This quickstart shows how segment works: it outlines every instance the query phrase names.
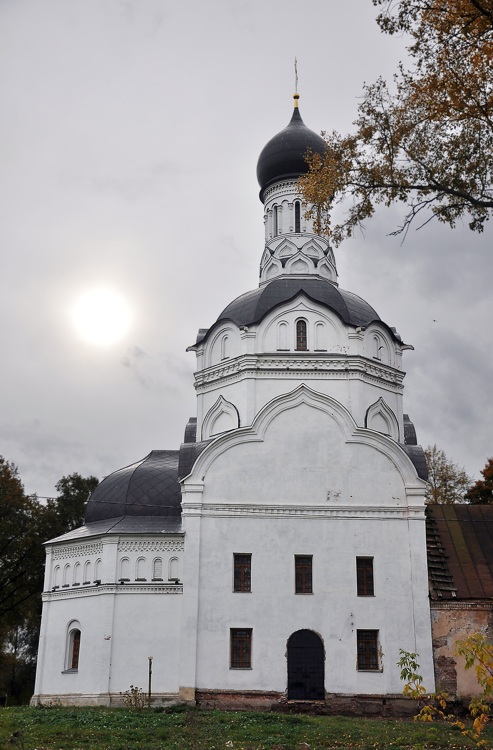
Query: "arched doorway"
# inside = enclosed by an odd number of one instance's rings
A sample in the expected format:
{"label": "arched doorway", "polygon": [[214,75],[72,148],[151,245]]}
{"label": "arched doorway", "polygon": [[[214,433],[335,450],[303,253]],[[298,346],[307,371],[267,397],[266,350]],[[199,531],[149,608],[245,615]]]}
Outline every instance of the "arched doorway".
{"label": "arched doorway", "polygon": [[292,634],[288,640],[287,653],[288,679],[288,700],[323,700],[325,696],[324,683],[324,647],[321,639],[314,631],[303,629]]}

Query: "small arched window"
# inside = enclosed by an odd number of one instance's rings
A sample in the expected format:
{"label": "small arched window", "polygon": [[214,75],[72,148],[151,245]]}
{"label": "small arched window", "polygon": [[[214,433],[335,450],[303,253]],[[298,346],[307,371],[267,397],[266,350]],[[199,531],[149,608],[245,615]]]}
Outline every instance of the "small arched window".
{"label": "small arched window", "polygon": [[225,360],[223,359],[229,358],[229,346],[228,335],[224,335],[222,339],[221,340],[221,360]]}
{"label": "small arched window", "polygon": [[89,560],[85,562],[84,569],[84,578],[83,583],[88,585],[91,581],[91,561]]}
{"label": "small arched window", "polygon": [[301,208],[300,203],[299,201],[295,201],[294,208],[295,215],[294,228],[295,233],[300,233],[301,231]]}
{"label": "small arched window", "polygon": [[379,336],[375,335],[374,334],[372,343],[373,353],[373,358],[381,360],[381,352],[383,348],[383,346],[381,346]]}
{"label": "small arched window", "polygon": [[176,557],[171,557],[169,561],[168,570],[169,574],[168,576],[168,580],[179,580],[179,559]]}
{"label": "small arched window", "polygon": [[63,578],[62,587],[66,587],[70,585],[69,583],[70,573],[70,564],[66,564],[64,568],[63,574]]}
{"label": "small arched window", "polygon": [[60,578],[60,566],[57,565],[54,569],[53,580],[53,587],[54,589],[59,587],[60,583],[59,584]]}
{"label": "small arched window", "polygon": [[276,204],[273,209],[273,235],[276,236],[279,234],[279,208]]}
{"label": "small arched window", "polygon": [[298,320],[296,323],[296,351],[307,351],[307,326],[306,321],[302,320]]}
{"label": "small arched window", "polygon": [[145,566],[146,560],[142,557],[137,559],[136,566],[136,577],[135,575],[136,580],[142,580],[142,581],[146,580],[145,573]]}
{"label": "small arched window", "polygon": [[283,321],[278,324],[278,336],[277,349],[281,351],[285,351],[289,350],[288,337],[288,324]]}
{"label": "small arched window", "polygon": [[326,328],[324,322],[317,322],[315,325],[315,351],[327,351]]}
{"label": "small arched window", "polygon": [[130,580],[130,561],[128,557],[125,557],[120,560],[120,580]]}
{"label": "small arched window", "polygon": [[67,649],[66,670],[78,670],[79,664],[81,637],[81,632],[79,623],[73,622],[69,627]]}
{"label": "small arched window", "polygon": [[80,585],[80,576],[81,566],[79,562],[76,562],[74,565],[72,581],[73,585]]}
{"label": "small arched window", "polygon": [[162,580],[163,578],[163,562],[161,558],[155,558],[153,562],[153,580]]}
{"label": "small arched window", "polygon": [[101,559],[97,559],[95,563],[94,573],[95,577],[94,582],[101,582],[101,572],[102,566]]}

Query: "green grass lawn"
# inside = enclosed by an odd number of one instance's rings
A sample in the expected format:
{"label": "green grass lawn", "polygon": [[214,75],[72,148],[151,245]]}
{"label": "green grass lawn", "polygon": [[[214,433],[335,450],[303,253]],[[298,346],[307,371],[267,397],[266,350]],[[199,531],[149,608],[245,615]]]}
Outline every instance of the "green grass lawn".
{"label": "green grass lawn", "polygon": [[[424,750],[428,748],[460,748],[475,747],[457,731],[440,724],[423,724],[410,720],[370,719],[266,713],[213,711],[180,708],[167,712],[95,708],[33,708],[23,707],[0,709],[0,750],[122,750],[320,750],[330,748],[358,750]],[[493,730],[484,733],[488,748],[493,746]]]}

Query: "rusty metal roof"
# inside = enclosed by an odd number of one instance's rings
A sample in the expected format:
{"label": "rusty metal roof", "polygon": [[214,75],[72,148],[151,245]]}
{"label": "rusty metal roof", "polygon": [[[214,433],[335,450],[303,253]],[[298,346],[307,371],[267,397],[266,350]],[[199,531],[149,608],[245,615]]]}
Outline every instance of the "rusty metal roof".
{"label": "rusty metal roof", "polygon": [[451,505],[429,504],[427,508],[427,540],[430,595],[433,600],[446,600],[489,599],[493,598],[493,505],[473,505],[457,504]]}

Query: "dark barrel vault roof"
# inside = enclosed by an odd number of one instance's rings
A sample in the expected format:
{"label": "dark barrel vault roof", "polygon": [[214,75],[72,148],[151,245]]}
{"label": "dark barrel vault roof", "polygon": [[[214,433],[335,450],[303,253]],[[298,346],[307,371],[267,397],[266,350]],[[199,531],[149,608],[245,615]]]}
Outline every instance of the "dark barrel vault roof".
{"label": "dark barrel vault roof", "polygon": [[260,187],[260,198],[263,202],[265,190],[273,183],[284,179],[296,179],[308,171],[308,165],[305,158],[308,151],[322,153],[326,147],[324,139],[307,127],[302,120],[299,109],[295,107],[291,120],[287,126],[267,142],[259,157],[257,167],[257,176]]}
{"label": "dark barrel vault roof", "polygon": [[[353,293],[343,290],[326,280],[315,278],[277,278],[266,284],[256,289],[243,294],[230,303],[219,316],[215,325],[223,321],[230,320],[240,327],[258,323],[272,310],[278,306],[293,299],[299,294],[303,293],[312,300],[334,311],[344,323],[355,327],[360,326],[365,326],[374,321],[382,322],[375,310],[364,300]],[[201,329],[196,344],[206,339],[212,328],[207,330]],[[389,328],[394,338],[398,338],[393,330]]]}
{"label": "dark barrel vault roof", "polygon": [[493,599],[493,506],[457,504],[452,505],[430,504],[427,508],[427,533],[430,594],[432,599]]}

